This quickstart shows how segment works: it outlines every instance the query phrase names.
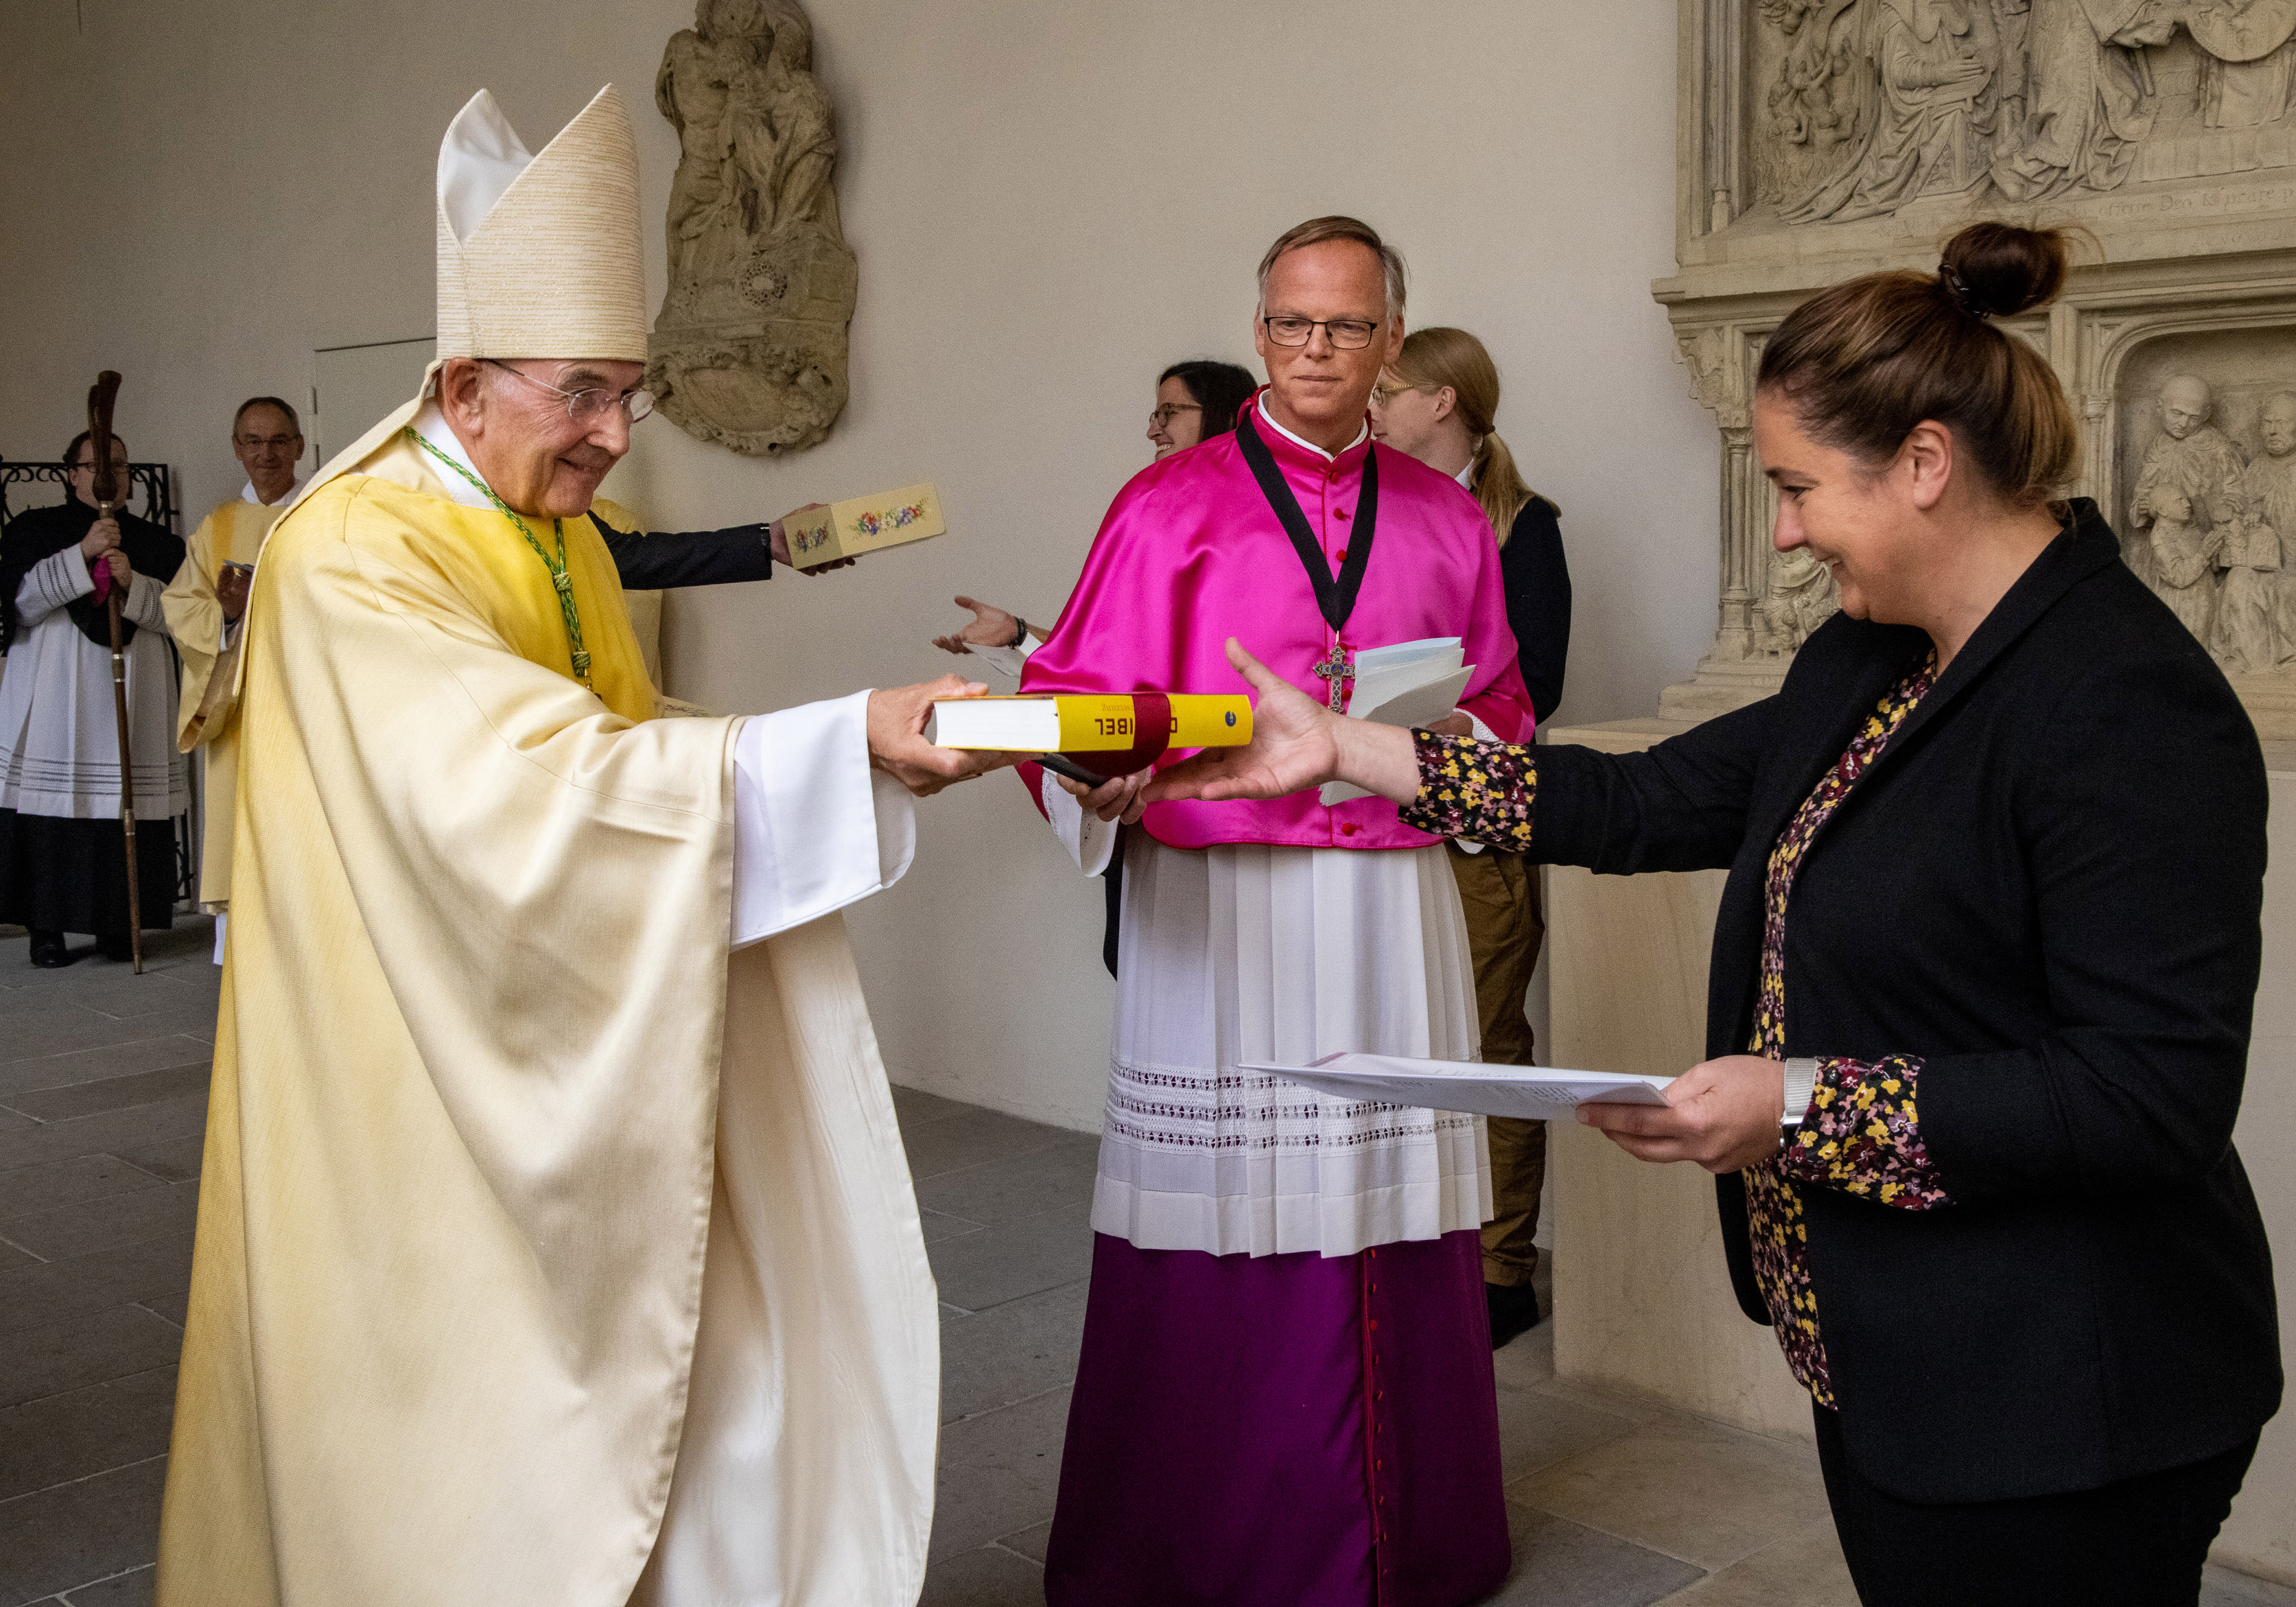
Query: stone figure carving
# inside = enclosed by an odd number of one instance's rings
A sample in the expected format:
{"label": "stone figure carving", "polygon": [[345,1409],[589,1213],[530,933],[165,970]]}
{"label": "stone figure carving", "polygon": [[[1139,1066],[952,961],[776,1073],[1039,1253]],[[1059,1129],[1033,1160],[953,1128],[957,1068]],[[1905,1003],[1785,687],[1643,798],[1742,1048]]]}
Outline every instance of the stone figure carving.
{"label": "stone figure carving", "polygon": [[2296,0],[2210,0],[2187,16],[2187,28],[2209,53],[2202,82],[2203,124],[2211,128],[2258,127],[2278,120],[2290,110],[2296,73]]}
{"label": "stone figure carving", "polygon": [[1857,53],[1874,63],[1878,86],[1855,119],[1864,128],[1858,148],[1834,176],[1781,208],[1788,223],[1823,218],[1848,221],[1892,211],[1921,195],[1966,192],[1988,177],[1998,100],[1996,70],[2001,50],[1990,0],[1866,0],[1856,24],[1864,34]]}
{"label": "stone figure carving", "polygon": [[810,70],[812,27],[796,0],[699,0],[695,25],[669,40],[656,82],[656,105],[678,131],[682,151],[668,207],[668,289],[650,343],[649,382],[664,413],[696,437],[756,455],[803,447],[824,438],[847,400],[847,332],[856,299],[856,260],[842,239],[832,179],[836,146],[831,102]]}
{"label": "stone figure carving", "polygon": [[2259,421],[2261,452],[2247,467],[2242,486],[2251,523],[2271,530],[2278,545],[2280,565],[2276,580],[2274,615],[2282,660],[2296,655],[2296,573],[2292,573],[2291,560],[2296,558],[2296,393],[2284,391],[2266,399]]}
{"label": "stone figure carving", "polygon": [[2244,553],[2247,545],[2234,541],[2242,533],[2245,463],[2237,447],[2213,422],[2214,400],[2210,387],[2196,375],[2171,377],[2162,387],[2157,408],[2162,435],[2148,448],[2130,504],[2130,521],[2136,529],[2150,531],[2151,584],[2199,640],[2216,650],[2220,570],[2228,551]]}
{"label": "stone figure carving", "polygon": [[1773,553],[1767,578],[1767,588],[1758,614],[1759,651],[1782,655],[1795,652],[1814,630],[1840,609],[1839,593],[1831,570],[1804,549]]}
{"label": "stone figure carving", "polygon": [[2149,53],[2186,31],[2202,55],[2201,123],[2209,130],[2259,127],[2283,119],[2296,102],[2296,0],[1759,0],[1762,15],[1789,40],[1768,97],[1770,130],[1783,144],[1811,153],[1797,188],[1780,181],[1777,214],[1786,223],[1848,222],[1892,212],[1924,196],[1972,193],[2020,204],[2055,200],[2075,191],[2110,192],[2129,179],[2161,103]]}

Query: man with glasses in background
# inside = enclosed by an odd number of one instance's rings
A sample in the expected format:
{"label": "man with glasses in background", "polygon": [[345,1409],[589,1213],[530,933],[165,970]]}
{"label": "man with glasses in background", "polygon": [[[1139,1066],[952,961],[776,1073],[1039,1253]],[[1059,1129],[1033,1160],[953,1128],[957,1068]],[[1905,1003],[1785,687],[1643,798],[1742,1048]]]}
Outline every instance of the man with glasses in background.
{"label": "man with glasses in background", "polygon": [[[1128,821],[1118,1005],[1094,1208],[1095,1264],[1045,1576],[1051,1607],[1160,1607],[1167,1603],[1465,1603],[1498,1587],[1510,1560],[1479,1234],[1491,1200],[1480,1118],[1325,1097],[1247,1065],[1303,1062],[1341,1050],[1472,1060],[1477,1019],[1467,933],[1446,849],[1374,796],[1324,804],[1313,790],[1267,802],[1137,806],[1144,771],[1085,793],[1030,768],[1037,800],[1087,873],[1101,870],[1117,820]],[[1245,693],[1223,648],[1239,632],[1272,644],[1271,668],[1334,709],[1346,706],[1358,651],[1431,638],[1460,638],[1471,666],[1462,707],[1506,741],[1528,740],[1534,717],[1506,619],[1499,553],[1480,507],[1452,477],[1369,439],[1367,398],[1403,340],[1403,262],[1365,223],[1331,216],[1291,229],[1262,258],[1254,336],[1270,382],[1239,410],[1234,431],[1162,459],[1133,479],[1110,509],[1062,621],[1025,667],[1022,692]]]}
{"label": "man with glasses in background", "polygon": [[248,477],[241,493],[214,508],[193,533],[184,562],[160,600],[182,664],[176,735],[182,752],[202,751],[202,842],[198,890],[199,907],[217,915],[214,959],[221,963],[229,889],[236,763],[235,731],[231,722],[205,719],[201,702],[217,661],[236,638],[255,562],[265,537],[293,496],[305,443],[295,408],[279,397],[258,396],[243,401],[234,414],[231,436],[233,452]]}

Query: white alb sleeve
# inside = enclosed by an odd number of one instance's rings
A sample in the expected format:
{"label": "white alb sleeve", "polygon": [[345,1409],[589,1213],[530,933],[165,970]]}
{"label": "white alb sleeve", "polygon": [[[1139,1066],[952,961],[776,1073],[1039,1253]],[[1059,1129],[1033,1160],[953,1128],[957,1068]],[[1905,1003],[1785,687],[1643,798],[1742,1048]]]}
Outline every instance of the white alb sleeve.
{"label": "white alb sleeve", "polygon": [[1084,873],[1091,877],[1102,874],[1109,865],[1119,832],[1117,824],[1084,811],[1078,799],[1065,791],[1051,770],[1041,772],[1040,792],[1049,822],[1057,837]]}
{"label": "white alb sleeve", "polygon": [[915,844],[914,801],[904,787],[869,766],[865,692],[747,719],[734,742],[736,839],[734,873],[731,947],[741,948],[824,916],[892,885],[906,872]]}

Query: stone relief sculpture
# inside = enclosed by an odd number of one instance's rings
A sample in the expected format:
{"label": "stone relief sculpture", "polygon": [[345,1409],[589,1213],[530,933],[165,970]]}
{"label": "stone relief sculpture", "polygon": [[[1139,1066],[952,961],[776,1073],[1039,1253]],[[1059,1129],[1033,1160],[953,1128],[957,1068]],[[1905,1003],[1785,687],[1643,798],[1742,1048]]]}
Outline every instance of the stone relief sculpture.
{"label": "stone relief sculpture", "polygon": [[2188,628],[2202,643],[2215,647],[2220,569],[2228,545],[2241,534],[2244,463],[2231,441],[2212,422],[2215,403],[2209,385],[2196,375],[2176,375],[2164,385],[2157,405],[2162,434],[2147,451],[2129,506],[2131,525],[2150,534],[2150,563],[2136,566]]}
{"label": "stone relief sculpture", "polygon": [[1767,593],[1759,607],[1758,651],[1772,655],[1788,655],[1799,649],[1808,635],[1840,609],[1839,593],[1831,570],[1805,550],[1773,553],[1767,574]]}
{"label": "stone relief sculpture", "polygon": [[1670,720],[1702,719],[1774,694],[1802,643],[1838,606],[1830,574],[1770,546],[1776,504],[1753,439],[1754,390],[1763,348],[1780,321],[1810,293],[1862,272],[1934,269],[1937,242],[1976,217],[2044,222],[2074,231],[2074,278],[2048,312],[1999,322],[2056,373],[2079,421],[2080,442],[2063,494],[2095,500],[2120,535],[2125,560],[2224,667],[2265,742],[2296,743],[2296,0],[1677,0],[1683,109],[1676,210],[1677,273],[1655,284],[1693,394],[1717,426],[1718,551],[1713,639],[1692,677],[1664,689],[1658,711]]}
{"label": "stone relief sculpture", "polygon": [[2259,418],[2260,454],[2250,463],[2242,484],[2251,521],[2272,531],[2277,539],[2280,557],[2274,615],[2283,660],[2296,656],[2296,576],[2289,561],[2296,558],[2296,393],[2283,391],[2267,399]]}
{"label": "stone relief sculpture", "polygon": [[[2296,88],[2296,0],[1759,0],[1762,16],[1787,42],[1767,95],[1769,135],[1792,153],[1776,170],[1800,177],[1772,194],[1781,221],[1846,223],[1888,214],[1927,195],[1970,195],[1978,202],[2030,203],[2120,188],[2131,178],[2165,102],[2153,59],[2184,33],[2199,53],[2198,128],[2213,131],[2266,127],[2288,117]],[[2218,158],[2169,159],[2163,176],[2256,167],[2262,159],[2250,149]],[[2269,160],[2296,165],[2296,139]]]}
{"label": "stone relief sculpture", "polygon": [[847,401],[847,331],[856,301],[857,263],[842,238],[832,179],[836,149],[832,103],[811,71],[812,27],[796,0],[699,0],[694,28],[676,33],[668,45],[656,83],[657,107],[678,131],[682,149],[667,212],[668,288],[650,342],[649,380],[665,414],[693,435],[755,455],[805,447],[824,439]]}

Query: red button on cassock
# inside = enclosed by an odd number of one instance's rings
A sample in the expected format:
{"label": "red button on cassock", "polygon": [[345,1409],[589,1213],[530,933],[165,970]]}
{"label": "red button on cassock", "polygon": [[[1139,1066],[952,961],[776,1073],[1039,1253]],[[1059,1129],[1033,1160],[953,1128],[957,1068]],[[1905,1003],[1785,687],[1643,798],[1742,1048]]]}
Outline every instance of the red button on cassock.
{"label": "red button on cassock", "polygon": [[1348,559],[1348,550],[1343,547],[1337,550],[1336,557],[1343,564]]}
{"label": "red button on cassock", "polygon": [[1349,823],[1341,825],[1341,832],[1343,836],[1351,836],[1357,833],[1358,827],[1356,824]]}

